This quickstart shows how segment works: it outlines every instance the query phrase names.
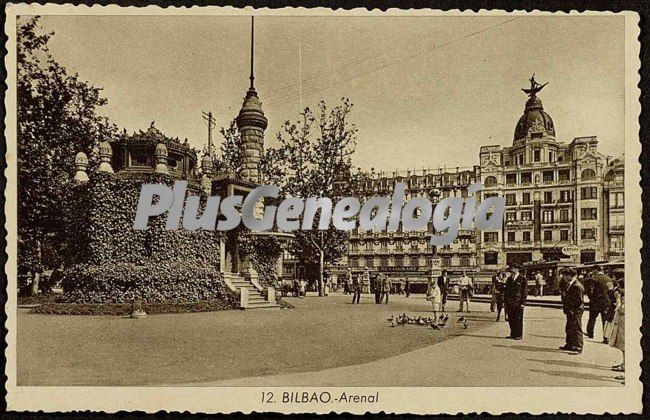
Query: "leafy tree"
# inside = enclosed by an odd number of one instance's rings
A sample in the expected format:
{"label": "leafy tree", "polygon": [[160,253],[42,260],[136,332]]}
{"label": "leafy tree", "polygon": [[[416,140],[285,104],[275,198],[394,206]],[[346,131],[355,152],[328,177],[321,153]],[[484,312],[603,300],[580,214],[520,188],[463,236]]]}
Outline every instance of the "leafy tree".
{"label": "leafy tree", "polygon": [[[223,137],[223,141],[217,153],[214,153],[214,145],[212,157],[214,169],[218,172],[231,172],[238,176],[241,172],[241,135],[235,120],[232,120],[228,128],[221,127],[220,132]],[[207,153],[207,147],[204,153]]]}
{"label": "leafy tree", "polygon": [[[294,123],[287,121],[277,136],[280,146],[269,154],[283,165],[274,164],[275,168],[282,167],[283,175],[278,180],[285,195],[301,197],[328,197],[335,203],[338,198],[356,195],[367,174],[353,167],[351,159],[356,146],[357,128],[348,121],[352,106],[349,100],[344,98],[341,104],[331,109],[327,108],[325,102],[319,102],[317,113],[307,107],[301,114],[300,120]],[[291,250],[303,265],[317,266],[319,270],[318,283],[319,296],[323,295],[323,276],[325,264],[337,261],[345,254],[349,236],[347,232],[336,230],[331,222],[327,230],[301,230],[293,232],[296,238],[291,242]],[[316,222],[321,217],[317,214]]]}
{"label": "leafy tree", "polygon": [[80,80],[77,74],[71,74],[53,58],[48,48],[48,43],[53,33],[42,33],[37,17],[27,19],[20,19],[17,34],[17,145],[18,189],[18,259],[19,273],[27,277],[27,284],[31,285],[32,294],[37,291],[40,275],[45,268],[43,257],[44,248],[54,248],[54,253],[66,244],[56,238],[62,235],[64,219],[62,213],[66,185],[74,174],[74,158],[77,152],[83,151],[90,157],[92,166],[96,164],[95,150],[99,142],[111,138],[116,131],[106,118],[97,115],[97,108],[107,103],[100,95],[100,89]]}
{"label": "leafy tree", "polygon": [[[294,122],[286,121],[276,136],[280,146],[276,148],[266,148],[261,158],[260,169],[265,183],[280,187],[282,196],[311,197],[327,197],[335,201],[340,197],[356,195],[364,180],[371,175],[354,168],[351,161],[356,145],[357,128],[349,122],[348,117],[353,105],[344,97],[341,104],[331,109],[327,108],[325,102],[320,102],[316,113],[307,107],[301,112],[299,121]],[[317,266],[319,270],[318,286],[319,296],[323,294],[323,272],[326,263],[332,263],[340,259],[346,252],[348,233],[335,229],[331,223],[327,230],[294,231],[295,238],[291,241],[290,250],[303,266]],[[241,137],[234,120],[227,129],[222,128],[221,133],[224,138],[219,155],[213,157],[215,168],[239,175],[241,170]],[[317,214],[316,221],[321,217]]]}

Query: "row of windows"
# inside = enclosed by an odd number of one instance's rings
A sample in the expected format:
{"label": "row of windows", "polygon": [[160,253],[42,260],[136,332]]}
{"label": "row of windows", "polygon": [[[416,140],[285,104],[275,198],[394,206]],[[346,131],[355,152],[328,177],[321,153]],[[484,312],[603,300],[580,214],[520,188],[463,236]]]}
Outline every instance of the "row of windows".
{"label": "row of windows", "polygon": [[[555,236],[553,230],[543,230],[543,241],[547,242],[556,240],[563,241],[572,240],[571,231],[567,229],[563,229],[559,231],[559,238]],[[498,232],[484,232],[483,235],[484,242],[489,243],[493,243],[498,242]],[[586,228],[588,229],[581,229],[581,239],[595,239],[596,235],[596,229]],[[518,239],[516,233],[518,232],[507,232],[506,242],[511,243],[517,242]],[[531,231],[523,231],[521,234],[521,242],[531,242]]]}
{"label": "row of windows", "polygon": [[[556,240],[563,241],[567,241],[572,239],[570,230],[564,229],[559,231],[559,238],[554,235],[552,230],[543,230],[543,241],[547,242]],[[593,239],[595,236],[595,229],[582,229],[581,234],[582,239]],[[521,242],[531,242],[531,231],[523,231],[521,234]],[[507,232],[507,242],[512,243],[517,242],[517,232]],[[485,242],[496,242],[497,238],[487,231],[484,235]]]}
{"label": "row of windows", "polygon": [[[597,199],[598,195],[598,187],[582,187],[580,195],[581,199]],[[568,203],[573,201],[574,197],[571,190],[561,190],[559,192],[558,203]],[[543,199],[542,203],[546,204],[550,204],[554,203],[555,195],[553,191],[545,191],[543,194]],[[518,194],[514,193],[507,193],[505,196],[507,206],[512,206],[517,205],[517,198]],[[531,192],[523,192],[521,195],[521,205],[528,205],[532,204],[531,196]],[[486,198],[497,195],[494,193],[487,193],[483,196]]]}
{"label": "row of windows", "polygon": [[[555,215],[556,211],[552,209],[546,209],[541,212],[542,219],[542,223],[555,223],[556,221]],[[560,217],[556,220],[561,223],[567,223],[571,221],[570,217],[570,213],[569,209],[560,209],[558,213]],[[533,221],[533,215],[532,211],[521,211],[519,220],[524,221]],[[515,211],[511,212],[505,212],[505,218],[506,222],[514,222],[518,220],[517,218],[518,212]],[[582,209],[585,210],[594,210],[594,213],[589,212],[588,215],[593,216],[594,220],[596,218],[595,211],[597,209]]]}
{"label": "row of windows", "polygon": [[[412,258],[407,260],[399,258],[395,258],[393,261],[393,266],[398,267],[408,266],[412,267],[429,267],[431,264],[431,260],[429,257],[424,264],[421,264],[422,261],[418,258]],[[365,259],[359,258],[350,258],[349,263],[350,267],[358,267],[365,266],[370,268],[375,267],[375,262],[374,258]],[[470,267],[472,266],[470,257],[461,257],[459,260],[459,267]],[[441,261],[442,267],[452,267],[453,261],[451,257],[442,257]],[[379,259],[379,267],[390,267],[390,259],[385,257]],[[404,263],[406,262],[410,263],[408,265]]]}
{"label": "row of windows", "polygon": [[[571,180],[571,173],[569,169],[562,169],[557,171],[557,178],[555,170],[548,170],[542,171],[541,181],[545,183],[551,183],[556,181],[563,182],[567,182]],[[517,180],[517,173],[507,173],[505,177],[505,182],[507,186],[522,185],[529,185],[533,183],[533,176],[532,172],[520,172],[519,183]],[[581,180],[592,180],[596,178],[595,170],[591,169],[584,169],[581,174]],[[497,180],[495,176],[489,176],[484,179],[483,184],[486,187],[493,187],[497,185]],[[537,173],[534,178],[535,185],[540,182],[540,177]]]}
{"label": "row of windows", "polygon": [[[366,241],[364,249],[370,251],[374,249],[374,241]],[[378,249],[387,250],[388,248],[388,241],[380,241],[380,245]],[[350,243],[350,245],[352,250],[357,250],[360,248],[358,242],[354,241]],[[413,241],[415,242],[411,242],[410,247],[411,250],[419,250],[420,248],[417,242]],[[396,240],[395,249],[400,250],[404,249],[402,242]],[[426,242],[426,249],[431,249],[431,244],[428,242]]]}
{"label": "row of windows", "polygon": [[[523,165],[525,161],[525,157],[524,153],[520,153],[514,156],[514,163],[518,165]],[[533,149],[533,162],[541,162],[542,153],[542,149]],[[556,156],[555,151],[549,150],[548,153],[548,162],[552,163],[556,161],[556,160]],[[558,155],[557,160],[560,163],[564,161],[564,157]],[[506,161],[506,166],[510,165],[510,161]]]}

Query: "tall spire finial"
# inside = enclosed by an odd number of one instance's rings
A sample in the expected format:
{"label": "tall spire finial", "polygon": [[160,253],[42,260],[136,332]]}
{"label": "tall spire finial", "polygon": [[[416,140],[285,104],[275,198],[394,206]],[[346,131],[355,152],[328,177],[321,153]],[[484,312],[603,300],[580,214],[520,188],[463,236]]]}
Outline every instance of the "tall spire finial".
{"label": "tall spire finial", "polygon": [[254,90],[254,16],[251,16],[251,47],[250,68],[250,88]]}

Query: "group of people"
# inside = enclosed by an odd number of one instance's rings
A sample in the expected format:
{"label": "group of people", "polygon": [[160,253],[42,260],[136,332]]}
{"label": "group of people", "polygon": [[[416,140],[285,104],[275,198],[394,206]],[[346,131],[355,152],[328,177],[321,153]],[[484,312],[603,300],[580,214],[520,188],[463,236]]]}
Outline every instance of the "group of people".
{"label": "group of people", "polygon": [[289,283],[281,282],[280,286],[281,288],[280,290],[283,296],[288,296],[290,293],[293,297],[304,298],[306,293],[307,283],[304,279],[295,278]]}
{"label": "group of people", "polygon": [[[434,316],[437,316],[437,312],[445,313],[447,300],[450,289],[450,279],[447,270],[442,270],[441,274],[435,281],[432,279],[428,282],[426,294],[426,299],[431,302]],[[458,291],[460,304],[458,312],[463,312],[466,308],[466,312],[470,312],[469,305],[474,289],[474,284],[472,279],[463,271],[457,282]]]}
{"label": "group of people", "polygon": [[391,278],[382,273],[381,273],[372,281],[371,279],[371,289],[373,289],[375,297],[375,303],[378,304],[385,302],[385,304],[389,304],[389,298],[393,284]]}
{"label": "group of people", "polygon": [[[624,360],[625,348],[625,299],[624,278],[616,279],[604,273],[601,266],[596,265],[593,272],[584,277],[581,282],[575,270],[569,268],[562,271],[562,284],[561,284],[563,307],[566,318],[566,343],[560,349],[569,351],[573,354],[581,354],[583,349],[583,335],[593,339],[596,320],[600,315],[603,329],[603,343],[619,349],[623,356],[623,362],[610,368],[616,372],[625,372]],[[589,315],[586,332],[582,328],[582,319],[584,311],[584,297],[585,293],[589,299]],[[620,375],[617,379],[624,381],[624,377]]]}

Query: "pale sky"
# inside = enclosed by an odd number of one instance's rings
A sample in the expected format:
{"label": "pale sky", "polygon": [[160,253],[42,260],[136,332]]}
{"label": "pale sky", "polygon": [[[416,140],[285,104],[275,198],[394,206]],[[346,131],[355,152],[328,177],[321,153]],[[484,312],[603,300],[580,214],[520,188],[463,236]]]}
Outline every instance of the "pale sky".
{"label": "pale sky", "polygon": [[[490,144],[511,145],[515,126],[522,113],[527,96],[519,89],[526,87],[533,71],[540,83],[550,82],[538,96],[553,119],[558,141],[569,142],[575,137],[597,135],[601,152],[618,157],[624,152],[624,17],[612,16],[512,17],[259,17],[255,18],[255,85],[270,123],[266,131],[266,145],[272,145],[283,121],[297,118],[301,105],[315,107],[321,98],[332,105],[347,96],[354,105],[350,119],[359,128],[356,165],[386,170],[477,165],[480,146]],[[165,134],[187,139],[200,150],[207,140],[207,130],[200,113],[211,109],[219,127],[226,126],[237,114],[248,86],[250,17],[199,17],[47,16],[40,21],[44,29],[57,32],[51,41],[51,51],[58,61],[104,91],[110,103],[101,111],[120,127],[131,131],[147,128],[152,120]]]}

